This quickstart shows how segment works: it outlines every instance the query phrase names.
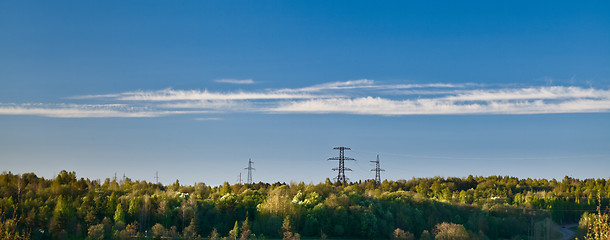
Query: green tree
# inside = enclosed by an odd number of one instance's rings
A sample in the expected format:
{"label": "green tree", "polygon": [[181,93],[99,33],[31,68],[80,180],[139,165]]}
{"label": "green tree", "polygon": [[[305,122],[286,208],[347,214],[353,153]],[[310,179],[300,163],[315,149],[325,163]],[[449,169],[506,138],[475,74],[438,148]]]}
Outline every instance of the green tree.
{"label": "green tree", "polygon": [[433,238],[429,231],[428,230],[424,230],[421,235],[420,238],[420,240],[433,240]]}
{"label": "green tree", "polygon": [[228,238],[231,240],[236,240],[238,238],[239,234],[239,226],[238,221],[235,221],[235,224],[232,230],[229,231]]}
{"label": "green tree", "polygon": [[88,228],[88,238],[86,239],[93,240],[100,240],[104,239],[104,233],[105,233],[103,224],[96,224],[98,225],[93,225]]}
{"label": "green tree", "polygon": [[137,221],[134,221],[126,226],[125,231],[127,235],[128,236],[133,237],[137,235],[138,234],[139,224]]}
{"label": "green tree", "polygon": [[220,239],[219,235],[216,228],[213,228],[212,232],[210,234],[210,240],[216,240]]}
{"label": "green tree", "polygon": [[367,238],[373,238],[377,231],[377,218],[370,209],[365,209],[361,217],[361,229],[362,236],[366,237]]}
{"label": "green tree", "polygon": [[248,221],[248,217],[246,217],[246,218],[242,225],[241,229],[241,233],[240,240],[246,240],[250,238],[251,233],[250,226]]}
{"label": "green tree", "polygon": [[413,234],[409,232],[405,232],[405,231],[399,228],[396,228],[393,233],[392,235],[392,239],[409,240],[414,240],[415,238]]}
{"label": "green tree", "polygon": [[292,227],[292,225],[290,221],[290,217],[288,216],[286,216],[283,221],[282,226],[282,230],[283,234],[282,235],[284,240],[298,240],[300,239],[300,235],[298,233],[294,233]]}
{"label": "green tree", "polygon": [[435,235],[435,239],[440,240],[466,240],[470,239],[470,237],[467,231],[463,225],[451,223],[444,222],[435,226],[435,230],[434,231]]}
{"label": "green tree", "polygon": [[439,179],[438,179],[431,185],[430,190],[432,190],[433,195],[437,197],[440,196],[441,191],[442,187]]}
{"label": "green tree", "polygon": [[[22,233],[17,230],[17,225],[16,223],[13,219],[9,219],[4,221],[0,218],[0,239],[7,240],[24,240],[31,239],[29,233]],[[0,212],[0,216],[2,215],[2,212]]]}
{"label": "green tree", "polygon": [[186,227],[183,231],[183,236],[187,239],[198,239],[199,237],[198,232],[198,227],[196,223],[196,220],[193,218],[190,223],[188,227]]}
{"label": "green tree", "polygon": [[166,230],[163,225],[159,224],[161,223],[156,223],[152,228],[153,235],[155,239],[159,239],[165,235],[166,234]]}
{"label": "green tree", "polygon": [[[56,238],[61,239],[66,238],[68,233],[66,229],[70,229],[72,220],[74,220],[76,212],[69,200],[60,195],[57,199],[57,202],[53,211],[51,222],[50,230],[52,235]],[[66,176],[63,176],[64,179],[70,179]],[[68,173],[64,171],[64,174],[68,174]]]}
{"label": "green tree", "polygon": [[134,197],[129,200],[129,205],[128,210],[129,216],[131,220],[137,219],[140,212],[141,205],[141,198],[138,196]]}
{"label": "green tree", "polygon": [[597,215],[592,215],[592,219],[588,224],[588,230],[585,239],[588,240],[606,240],[610,239],[610,215],[607,213],[602,213],[601,208],[601,194],[598,194],[598,202],[600,203],[597,208]]}
{"label": "green tree", "polygon": [[114,217],[113,218],[115,222],[125,222],[125,213],[124,211],[121,203],[119,203],[116,205],[116,209],[114,213]]}

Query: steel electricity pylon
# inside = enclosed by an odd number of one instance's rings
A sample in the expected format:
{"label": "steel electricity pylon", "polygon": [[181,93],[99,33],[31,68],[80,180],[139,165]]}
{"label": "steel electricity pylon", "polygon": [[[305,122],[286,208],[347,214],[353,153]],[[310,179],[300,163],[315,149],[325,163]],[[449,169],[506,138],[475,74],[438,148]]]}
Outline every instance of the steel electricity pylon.
{"label": "steel electricity pylon", "polygon": [[248,171],[247,180],[247,184],[249,185],[253,183],[252,180],[252,170],[254,170],[256,169],[252,167],[252,163],[255,163],[250,160],[252,159],[249,159],[248,166],[249,167],[243,169],[249,170]]}
{"label": "steel electricity pylon", "polygon": [[345,157],[344,152],[346,150],[351,150],[350,148],[346,147],[336,147],[332,149],[339,150],[340,152],[339,157],[335,157],[327,159],[329,160],[335,160],[339,161],[339,166],[336,168],[331,169],[335,171],[339,170],[338,171],[338,174],[336,178],[333,178],[338,182],[344,182],[349,180],[345,175],[345,171],[353,171],[349,168],[345,168],[345,160],[355,160],[355,159],[347,157]]}
{"label": "steel electricity pylon", "polygon": [[381,182],[380,172],[385,170],[380,168],[379,155],[377,155],[377,157],[376,161],[369,161],[376,164],[376,168],[375,168],[370,171],[374,171],[376,172],[375,181],[378,184],[382,183]]}

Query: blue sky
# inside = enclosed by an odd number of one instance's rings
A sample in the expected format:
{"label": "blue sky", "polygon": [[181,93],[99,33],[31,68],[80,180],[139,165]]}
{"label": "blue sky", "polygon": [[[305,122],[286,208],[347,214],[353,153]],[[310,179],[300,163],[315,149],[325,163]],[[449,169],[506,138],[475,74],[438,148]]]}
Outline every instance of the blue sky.
{"label": "blue sky", "polygon": [[182,183],[204,182],[214,185],[227,181],[234,183],[250,157],[255,163],[254,181],[290,181],[319,182],[335,176],[335,163],[325,159],[336,156],[335,145],[353,148],[346,154],[358,160],[347,164],[351,181],[374,178],[371,161],[379,154],[385,178],[397,180],[416,177],[484,175],[507,175],[537,178],[562,178],[567,175],[582,178],[607,178],[610,171],[610,6],[606,1],[552,1],[462,2],[444,1],[412,2],[320,1],[180,1],[114,1],[94,2],[72,1],[1,1],[0,6],[0,169],[17,173],[33,172],[49,178],[63,169],[77,172],[78,176],[96,179],[125,174],[131,178],[152,181],[156,170],[162,182],[169,183],[179,179]]}

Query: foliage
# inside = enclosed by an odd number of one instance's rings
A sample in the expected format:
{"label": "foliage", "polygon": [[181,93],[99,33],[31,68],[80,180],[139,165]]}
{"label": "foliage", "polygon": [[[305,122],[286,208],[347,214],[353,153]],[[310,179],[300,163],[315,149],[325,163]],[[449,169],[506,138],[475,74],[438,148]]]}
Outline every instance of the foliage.
{"label": "foliage", "polygon": [[103,224],[96,224],[98,225],[93,225],[88,228],[88,239],[91,240],[100,240],[104,239],[104,228]]}
{"label": "foliage", "polygon": [[430,231],[424,230],[420,236],[420,240],[433,240],[433,238],[431,234],[428,232]]}
{"label": "foliage", "polygon": [[214,228],[211,233],[210,236],[210,240],[217,240],[219,239],[219,235],[216,228]]}
{"label": "foliage", "polygon": [[239,233],[239,226],[237,221],[236,220],[234,227],[230,232],[229,230],[228,239],[233,240],[234,240],[238,239]]}
{"label": "foliage", "polygon": [[443,222],[435,226],[434,232],[435,238],[435,239],[440,240],[466,240],[470,239],[470,237],[467,231],[463,225],[459,224]]}
{"label": "foliage", "polygon": [[300,239],[300,235],[297,233],[295,233],[294,234],[292,225],[290,221],[290,217],[288,216],[286,216],[282,224],[283,240],[298,240]]}
{"label": "foliage", "polygon": [[126,178],[120,181],[108,179],[103,181],[78,178],[74,172],[61,171],[55,179],[44,179],[32,173],[17,175],[10,173],[0,173],[0,239],[7,239],[128,239],[142,237],[197,239],[207,235],[213,238],[246,239],[258,237],[298,239],[302,234],[305,238],[367,238],[428,239],[452,236],[485,239],[530,239],[549,236],[556,223],[582,222],[587,227],[599,222],[607,224],[607,217],[594,218],[596,205],[603,210],[608,204],[610,182],[605,179],[588,179],[582,180],[566,177],[560,181],[541,179],[523,179],[502,176],[454,178],[414,178],[410,180],[386,181],[378,184],[370,180],[359,182],[335,184],[329,180],[318,184],[290,183],[257,183],[246,185],[225,183],[215,187],[200,183],[190,186],[181,185],[177,181],[167,186]]}
{"label": "foliage", "polygon": [[[597,208],[597,215],[590,215],[588,221],[585,222],[586,226],[588,226],[588,230],[585,239],[588,240],[610,240],[610,215],[606,212],[602,213],[600,204]],[[599,202],[601,202],[601,195],[598,195]]]}
{"label": "foliage", "polygon": [[165,236],[166,232],[165,228],[159,222],[152,227],[153,236],[157,239],[159,239],[164,236]]}
{"label": "foliage", "polygon": [[392,238],[392,239],[409,240],[414,240],[415,238],[415,237],[412,233],[408,232],[406,232],[403,230],[399,228],[396,228],[393,233]]}
{"label": "foliage", "polygon": [[241,229],[240,240],[247,240],[250,238],[251,234],[250,226],[248,220],[247,216],[243,223]]}

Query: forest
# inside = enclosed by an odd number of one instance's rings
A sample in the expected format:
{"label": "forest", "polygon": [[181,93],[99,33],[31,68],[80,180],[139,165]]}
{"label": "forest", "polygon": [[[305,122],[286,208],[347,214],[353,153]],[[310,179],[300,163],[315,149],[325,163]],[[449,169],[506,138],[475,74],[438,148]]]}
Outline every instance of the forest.
{"label": "forest", "polygon": [[75,172],[62,171],[53,179],[45,179],[33,173],[17,174],[5,172],[0,175],[0,238],[5,239],[273,239],[517,239],[559,239],[557,229],[566,224],[580,224],[576,236],[585,237],[588,225],[595,221],[597,210],[607,208],[610,196],[610,182],[605,179],[578,179],[567,177],[560,179],[523,179],[507,176],[489,176],[415,178],[405,180],[376,182],[372,180],[338,183],[328,180],[319,184],[285,183],[223,184],[219,186],[209,186],[204,183],[184,186],[178,182],[166,185],[124,178],[120,180],[108,178],[103,181],[78,178]]}

